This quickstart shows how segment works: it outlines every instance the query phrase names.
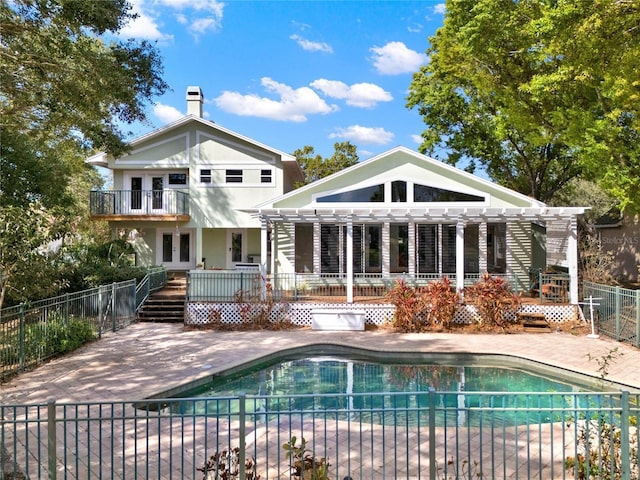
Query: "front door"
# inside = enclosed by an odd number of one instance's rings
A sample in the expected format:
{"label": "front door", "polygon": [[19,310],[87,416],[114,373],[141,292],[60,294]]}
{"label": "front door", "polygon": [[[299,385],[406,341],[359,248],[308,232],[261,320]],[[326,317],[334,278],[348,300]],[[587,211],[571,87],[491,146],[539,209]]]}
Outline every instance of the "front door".
{"label": "front door", "polygon": [[192,236],[190,231],[182,231],[178,230],[172,231],[169,230],[159,231],[158,264],[164,266],[169,269],[187,270],[193,268],[191,258],[192,244]]}
{"label": "front door", "polygon": [[238,263],[247,263],[246,252],[246,237],[245,230],[239,230],[235,229],[233,230],[228,230],[227,235],[227,269],[234,269]]}

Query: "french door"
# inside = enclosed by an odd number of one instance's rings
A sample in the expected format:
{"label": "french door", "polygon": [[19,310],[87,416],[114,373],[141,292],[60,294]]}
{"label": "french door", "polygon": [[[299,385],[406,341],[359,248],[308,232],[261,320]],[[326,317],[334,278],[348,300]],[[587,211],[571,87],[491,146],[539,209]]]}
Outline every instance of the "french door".
{"label": "french door", "polygon": [[130,187],[128,202],[128,209],[133,213],[147,214],[154,213],[163,213],[167,207],[165,204],[165,180],[164,176],[136,175],[131,175],[126,183]]}
{"label": "french door", "polygon": [[164,266],[169,269],[189,269],[194,268],[192,256],[193,245],[192,247],[193,237],[192,232],[187,230],[159,230],[158,235],[157,264]]}

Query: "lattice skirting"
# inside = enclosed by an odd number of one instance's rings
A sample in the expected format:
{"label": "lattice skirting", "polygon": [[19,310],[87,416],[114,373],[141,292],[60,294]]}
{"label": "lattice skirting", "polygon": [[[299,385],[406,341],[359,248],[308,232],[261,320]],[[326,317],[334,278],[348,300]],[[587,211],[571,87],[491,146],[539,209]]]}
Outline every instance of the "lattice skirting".
{"label": "lattice skirting", "polygon": [[[262,314],[268,315],[271,322],[288,321],[297,326],[312,326],[312,311],[320,309],[324,310],[333,309],[340,310],[365,311],[365,324],[379,326],[392,320],[395,308],[392,304],[350,304],[328,303],[307,303],[277,304],[270,312],[262,311],[263,306],[259,304],[246,304],[230,303],[192,302],[187,305],[185,316],[185,325],[205,325],[218,321],[231,324],[240,324],[245,319],[250,319]],[[559,323],[578,320],[578,308],[572,305],[523,305],[519,312],[532,313],[544,313],[549,323]],[[459,323],[471,323],[478,320],[478,315],[473,305],[465,305],[458,310],[454,322]]]}

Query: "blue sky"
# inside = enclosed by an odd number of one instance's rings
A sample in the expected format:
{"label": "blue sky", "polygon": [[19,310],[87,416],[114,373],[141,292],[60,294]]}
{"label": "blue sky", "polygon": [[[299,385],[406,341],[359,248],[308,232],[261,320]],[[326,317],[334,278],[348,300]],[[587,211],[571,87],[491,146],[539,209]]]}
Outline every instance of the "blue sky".
{"label": "blue sky", "polygon": [[241,1],[218,2],[211,0],[131,0],[138,18],[122,30],[121,37],[155,41],[164,61],[164,79],[172,89],[148,107],[152,126],[134,125],[134,137],[179,118],[186,113],[186,88],[190,85],[201,86],[205,96],[204,116],[222,126],[287,153],[307,145],[313,146],[316,152],[326,157],[333,153],[335,142],[349,141],[357,145],[360,158],[364,159],[398,145],[417,148],[424,125],[418,113],[405,107],[407,93],[413,73],[427,62],[428,39],[443,22],[444,4],[438,1]]}

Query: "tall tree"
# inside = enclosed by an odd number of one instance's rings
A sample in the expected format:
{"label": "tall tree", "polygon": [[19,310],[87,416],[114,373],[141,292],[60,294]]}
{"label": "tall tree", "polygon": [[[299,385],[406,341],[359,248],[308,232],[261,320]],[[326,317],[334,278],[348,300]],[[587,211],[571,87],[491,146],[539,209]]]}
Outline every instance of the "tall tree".
{"label": "tall tree", "polygon": [[28,132],[31,136],[44,141],[60,138],[72,138],[83,146],[104,150],[117,154],[124,146],[119,125],[146,120],[144,108],[151,97],[163,93],[168,87],[161,77],[162,67],[159,54],[149,42],[116,41],[114,35],[128,21],[135,17],[127,0],[13,0],[0,3],[0,19],[2,27],[2,41],[0,47],[0,127],[11,131]]}
{"label": "tall tree", "polygon": [[[0,305],[5,292],[33,292],[31,286],[41,284],[41,274],[50,255],[44,253],[48,242],[78,231],[83,223],[89,189],[102,182],[96,171],[85,164],[84,159],[90,150],[103,150],[117,155],[125,149],[121,127],[135,121],[146,121],[145,106],[152,98],[168,89],[163,79],[161,60],[154,46],[147,42],[119,41],[115,35],[134,16],[127,0],[13,0],[0,3],[0,195],[0,278],[2,289]],[[54,284],[53,274],[44,283]],[[17,249],[16,240],[24,248]]]}
{"label": "tall tree", "polygon": [[310,146],[306,146],[293,152],[305,175],[305,180],[298,187],[312,182],[348,167],[356,164],[359,160],[357,153],[357,147],[348,141],[344,142],[337,142],[333,145],[335,150],[331,157],[324,158],[320,155],[315,153],[314,147]]}
{"label": "tall tree", "polygon": [[430,63],[413,76],[407,106],[417,108],[427,125],[420,150],[433,154],[444,151],[448,163],[469,162],[471,170],[480,164],[495,181],[547,202],[574,177],[596,178],[624,203],[640,205],[640,199],[634,193],[640,185],[638,146],[628,142],[639,134],[638,72],[640,65],[640,3],[624,0],[449,0],[443,25],[430,40]]}

